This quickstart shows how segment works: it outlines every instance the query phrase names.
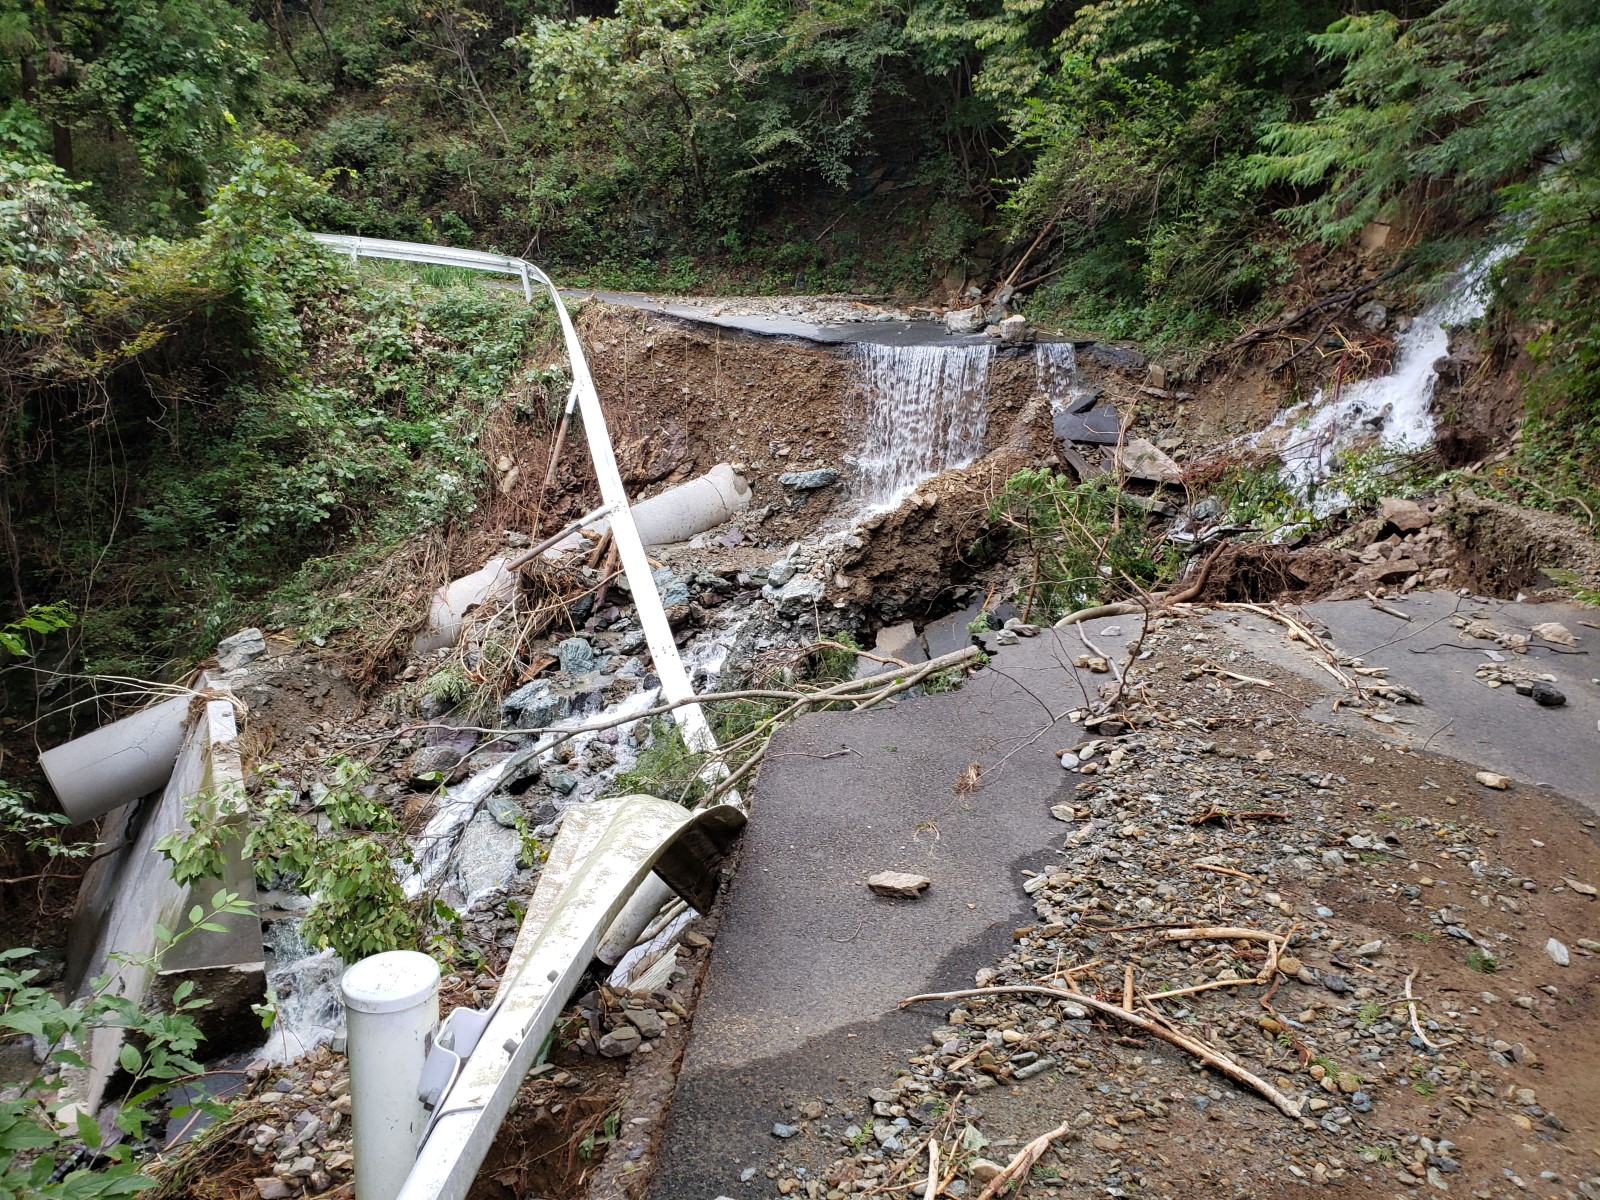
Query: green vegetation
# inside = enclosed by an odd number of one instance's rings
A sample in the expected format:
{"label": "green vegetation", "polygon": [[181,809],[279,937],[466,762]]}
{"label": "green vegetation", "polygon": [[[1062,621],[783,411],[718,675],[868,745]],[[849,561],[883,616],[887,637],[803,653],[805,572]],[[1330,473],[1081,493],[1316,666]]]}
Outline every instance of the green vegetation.
{"label": "green vegetation", "polygon": [[1468,965],[1472,970],[1486,974],[1492,974],[1497,972],[1499,968],[1497,960],[1489,953],[1481,949],[1475,949],[1468,952],[1466,960]]}
{"label": "green vegetation", "polygon": [[1076,609],[1131,595],[1165,580],[1179,560],[1178,550],[1148,530],[1146,515],[1129,496],[1102,479],[1076,483],[1047,469],[1026,469],[1011,476],[991,506],[990,518],[1010,528],[1028,563],[1029,579],[1021,600],[1024,620],[1053,619]]}
{"label": "green vegetation", "polygon": [[304,917],[300,932],[309,945],[331,947],[346,963],[387,950],[416,948],[432,922],[448,925],[455,915],[441,906],[406,900],[394,864],[412,862],[411,852],[393,812],[368,794],[369,770],[364,764],[338,757],[325,764],[325,776],[312,791],[312,806],[301,805],[301,788],[270,778],[271,767],[261,769],[264,781],[257,796],[247,795],[242,787],[193,796],[188,811],[190,829],[163,836],[154,848],[171,862],[173,878],[183,885],[222,874],[227,843],[239,841],[244,860],[254,863],[257,880],[264,886],[290,886],[316,900]]}
{"label": "green vegetation", "polygon": [[[147,1008],[114,986],[114,974],[94,979],[88,997],[64,1005],[50,988],[35,983],[42,972],[22,965],[36,953],[30,948],[0,949],[0,1032],[38,1037],[47,1048],[45,1069],[0,1100],[0,1195],[48,1200],[84,1200],[131,1195],[155,1185],[142,1171],[133,1149],[158,1119],[161,1097],[175,1082],[204,1073],[194,1056],[200,1040],[193,1013],[211,1001],[192,998],[193,982],[185,981],[175,988],[171,1009]],[[113,1027],[127,1031],[119,1055],[125,1083],[112,1108],[116,1128],[127,1137],[108,1142],[93,1114],[77,1111],[68,1124],[63,1101],[46,1100],[58,1087],[47,1079],[65,1069],[87,1067],[76,1047],[85,1046],[93,1030]],[[194,905],[185,927],[175,933],[158,928],[159,948],[146,962],[152,972],[171,949],[198,931],[223,932],[218,916],[251,914],[249,904],[222,890],[206,905]],[[68,1168],[67,1157],[83,1145],[99,1151],[110,1161],[102,1168]],[[227,1105],[204,1099],[172,1111],[179,1118],[196,1106],[216,1116],[227,1114]]]}
{"label": "green vegetation", "polygon": [[361,562],[347,553],[357,537],[369,562],[403,538],[469,514],[488,473],[478,442],[489,416],[519,397],[516,420],[548,422],[543,375],[523,363],[550,333],[545,317],[515,296],[453,285],[442,290],[359,278],[304,236],[292,211],[325,194],[327,183],[294,166],[286,142],[236,143],[237,165],[188,238],[176,241],[116,234],[87,208],[84,189],[50,166],[0,165],[0,317],[6,323],[7,437],[0,441],[0,529],[12,547],[12,591],[70,597],[84,616],[73,636],[91,673],[155,674],[167,659],[193,656],[278,600],[320,637],[356,618],[352,604],[326,600]]}

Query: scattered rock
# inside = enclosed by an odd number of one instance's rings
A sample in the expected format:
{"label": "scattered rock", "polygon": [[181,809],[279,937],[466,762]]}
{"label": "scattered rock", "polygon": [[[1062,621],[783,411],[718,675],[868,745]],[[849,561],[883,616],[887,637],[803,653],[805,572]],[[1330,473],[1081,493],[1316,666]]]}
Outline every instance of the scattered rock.
{"label": "scattered rock", "polygon": [[1175,483],[1182,479],[1182,471],[1172,459],[1145,438],[1127,438],[1115,455],[1118,464],[1129,478],[1158,483]]}
{"label": "scattered rock", "polygon": [[288,1183],[275,1177],[259,1177],[252,1180],[258,1194],[259,1200],[285,1200],[294,1195],[294,1191]]}
{"label": "scattered rock", "polygon": [[215,652],[220,671],[229,672],[247,666],[262,656],[266,650],[265,636],[259,628],[250,627],[220,641]]}
{"label": "scattered rock", "polygon": [[1530,694],[1536,704],[1545,707],[1557,707],[1565,705],[1566,697],[1564,693],[1552,684],[1546,681],[1541,680],[1531,683]]}
{"label": "scattered rock", "polygon": [[1533,636],[1554,644],[1565,646],[1576,646],[1577,638],[1562,624],[1558,622],[1545,622],[1534,625],[1530,631]]}
{"label": "scattered rock", "polygon": [[1557,939],[1553,937],[1548,939],[1545,945],[1545,950],[1550,959],[1558,965],[1564,967],[1569,966],[1570,958],[1568,947]]}
{"label": "scattered rock", "polygon": [[1027,338],[1029,330],[1028,323],[1024,316],[1018,314],[1005,317],[998,323],[999,335],[1002,340],[1009,344],[1019,344]]}
{"label": "scattered rock", "polygon": [[599,1052],[603,1057],[623,1058],[637,1050],[642,1041],[642,1036],[638,1030],[628,1024],[602,1035],[598,1044]]}
{"label": "scattered rock", "polygon": [[985,324],[985,313],[982,305],[975,305],[971,307],[951,311],[945,315],[945,327],[950,334],[960,336],[974,334],[982,330]]}
{"label": "scattered rock", "polygon": [[463,756],[459,750],[449,745],[425,746],[416,751],[408,758],[405,770],[410,786],[417,789],[430,790],[442,783],[452,782],[463,762]]}
{"label": "scattered rock", "polygon": [[1411,500],[1395,498],[1383,498],[1379,502],[1377,515],[1384,525],[1403,534],[1418,532],[1432,525],[1432,516],[1419,504]]}
{"label": "scattered rock", "polygon": [[915,899],[931,884],[931,880],[923,876],[905,872],[883,871],[869,877],[867,884],[868,888],[877,894],[889,897]]}
{"label": "scattered rock", "polygon": [[831,487],[837,484],[841,477],[839,471],[829,466],[801,472],[789,472],[780,475],[778,480],[781,485],[793,488],[799,491],[808,491]]}
{"label": "scattered rock", "polygon": [[1480,771],[1475,774],[1476,781],[1486,787],[1496,790],[1506,790],[1510,785],[1511,781],[1509,777],[1497,773],[1486,771]]}
{"label": "scattered rock", "polygon": [[797,1126],[780,1123],[775,1123],[772,1127],[772,1133],[775,1137],[786,1140],[797,1135],[800,1131]]}
{"label": "scattered rock", "polygon": [[571,637],[560,642],[556,649],[562,671],[571,675],[581,675],[590,673],[596,668],[596,653],[589,641],[583,638]]}

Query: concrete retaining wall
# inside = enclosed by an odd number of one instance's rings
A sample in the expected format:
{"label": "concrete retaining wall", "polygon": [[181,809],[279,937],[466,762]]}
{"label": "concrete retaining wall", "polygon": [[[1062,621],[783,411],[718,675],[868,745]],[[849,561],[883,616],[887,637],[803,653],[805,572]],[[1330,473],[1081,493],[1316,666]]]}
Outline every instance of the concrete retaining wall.
{"label": "concrete retaining wall", "polygon": [[[81,887],[68,938],[67,987],[75,1000],[96,991],[95,979],[109,975],[111,992],[142,999],[152,993],[165,999],[185,978],[195,981],[195,995],[214,1001],[196,1014],[207,1041],[202,1050],[208,1057],[260,1040],[260,1025],[248,1006],[264,1001],[266,988],[260,920],[254,915],[217,917],[226,933],[196,932],[175,946],[153,971],[150,959],[157,951],[156,924],[175,932],[187,927],[187,912],[196,904],[207,907],[220,888],[253,903],[256,897],[253,869],[240,855],[241,838],[228,841],[223,879],[204,879],[186,888],[172,881],[169,862],[153,848],[167,834],[189,828],[186,815],[188,799],[205,791],[242,797],[243,775],[232,702],[201,697],[194,699],[176,765],[160,796],[148,796],[113,813],[103,831],[104,844],[117,850],[91,866]],[[123,1031],[102,1027],[82,1051],[91,1068],[81,1087],[80,1105],[92,1112],[107,1098],[107,1086],[116,1071]],[[229,819],[242,823],[246,816],[241,804]]]}

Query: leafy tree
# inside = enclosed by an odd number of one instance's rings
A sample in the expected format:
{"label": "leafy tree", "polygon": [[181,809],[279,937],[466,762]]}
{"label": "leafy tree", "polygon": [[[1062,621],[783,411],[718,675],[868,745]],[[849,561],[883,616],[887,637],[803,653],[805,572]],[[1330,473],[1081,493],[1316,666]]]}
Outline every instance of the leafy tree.
{"label": "leafy tree", "polygon": [[5,0],[0,5],[0,44],[6,46],[8,69],[0,73],[0,135],[12,153],[36,159],[48,156],[62,172],[99,174],[108,188],[125,186],[122,150],[128,150],[153,187],[146,207],[125,210],[135,223],[165,224],[174,216],[197,212],[228,145],[227,113],[247,103],[261,67],[257,32],[229,0]]}

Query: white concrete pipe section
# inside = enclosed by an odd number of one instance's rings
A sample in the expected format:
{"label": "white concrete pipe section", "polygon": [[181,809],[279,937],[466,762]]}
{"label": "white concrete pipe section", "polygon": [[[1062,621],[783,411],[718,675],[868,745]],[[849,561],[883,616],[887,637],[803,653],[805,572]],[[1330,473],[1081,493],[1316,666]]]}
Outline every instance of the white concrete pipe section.
{"label": "white concrete pipe section", "polygon": [[439,1023],[440,968],[433,958],[414,951],[392,951],[367,957],[346,970],[339,985],[346,1013],[356,1200],[396,1200],[409,1173],[429,1117],[419,1092],[423,1066]]}
{"label": "white concrete pipe section", "polygon": [[456,643],[467,613],[491,599],[506,600],[515,594],[516,578],[502,557],[491,559],[483,568],[437,590],[432,598],[427,625],[415,638],[413,652],[426,653],[452,646]]}
{"label": "white concrete pipe section", "polygon": [[73,824],[91,820],[145,795],[162,790],[173,773],[183,740],[192,695],[182,695],[155,705],[42,753],[38,759],[61,807]]}
{"label": "white concrete pipe section", "polygon": [[633,505],[632,516],[644,545],[656,546],[685,541],[700,533],[724,524],[749,507],[752,495],[748,482],[728,464],[719,464],[704,474]]}
{"label": "white concrete pipe section", "polygon": [[533,1067],[563,1007],[591,961],[595,946],[630,894],[657,865],[685,889],[687,902],[704,905],[715,883],[719,847],[726,847],[746,820],[742,808],[722,804],[695,812],[652,796],[636,795],[601,799],[568,810],[502,976],[502,983],[484,1028],[442,1098],[399,1200],[463,1200],[526,1074]]}

